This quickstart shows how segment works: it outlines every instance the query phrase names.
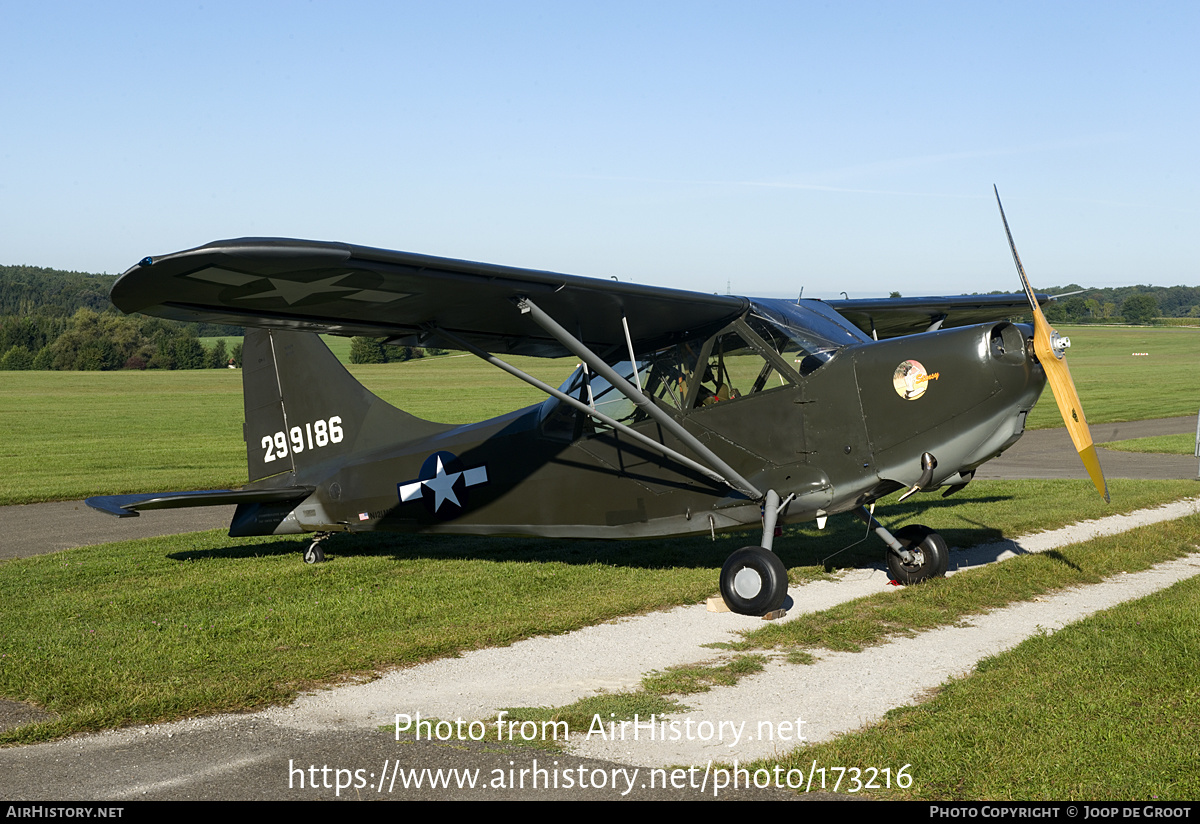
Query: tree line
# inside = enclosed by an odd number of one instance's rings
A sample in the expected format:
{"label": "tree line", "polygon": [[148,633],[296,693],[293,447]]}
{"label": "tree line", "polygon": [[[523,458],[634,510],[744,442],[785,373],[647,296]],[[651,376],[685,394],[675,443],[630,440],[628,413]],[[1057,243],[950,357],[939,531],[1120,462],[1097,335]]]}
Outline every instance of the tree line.
{"label": "tree line", "polygon": [[[207,347],[198,338],[243,335],[241,327],[179,322],[138,315],[124,316],[109,303],[108,293],[117,277],[28,266],[0,266],[0,370],[46,369],[55,370],[176,369],[220,368],[241,363],[241,343],[228,347],[222,339]],[[1049,303],[1044,310],[1049,320],[1059,323],[1152,323],[1161,318],[1200,318],[1200,287],[1159,287],[1147,285],[1098,289],[1070,285],[1036,290],[1053,295],[1080,292]],[[437,354],[445,350],[385,345],[382,338],[352,338],[350,359],[352,363],[388,363]]]}
{"label": "tree line", "polygon": [[[112,306],[107,295],[117,277],[26,266],[0,266],[0,371],[31,370],[203,369],[242,365],[242,342],[228,346],[222,338],[243,335],[242,327],[180,322],[140,315],[123,315]],[[351,342],[351,363],[389,363],[442,353],[446,350],[384,345],[384,338],[354,337]],[[206,346],[199,337],[219,337],[212,345]]]}
{"label": "tree line", "polygon": [[1067,295],[1048,304],[1044,309],[1047,319],[1053,322],[1082,323],[1116,323],[1149,324],[1163,318],[1200,318],[1200,287],[1177,286],[1163,287],[1144,285],[1126,287],[1086,288],[1073,283],[1065,286],[1036,291],[1054,295]]}
{"label": "tree line", "polygon": [[229,365],[241,366],[242,346],[240,342],[229,348],[222,337],[209,347],[200,341],[195,329],[188,325],[145,316],[124,316],[112,311],[102,313],[82,307],[68,319],[6,316],[0,319],[0,370],[57,370],[182,369],[223,368]]}
{"label": "tree line", "polygon": [[349,360],[353,364],[374,364],[398,362],[402,362],[430,355],[446,354],[447,350],[430,347],[426,348],[406,346],[390,346],[385,344],[385,338],[352,337]]}
{"label": "tree line", "polygon": [[179,322],[138,315],[129,317],[118,312],[108,300],[108,293],[117,277],[26,266],[0,266],[0,370],[79,370],[223,368],[231,362],[240,366],[241,344],[227,347],[223,339],[208,347],[199,340],[199,336],[242,335],[241,327]]}

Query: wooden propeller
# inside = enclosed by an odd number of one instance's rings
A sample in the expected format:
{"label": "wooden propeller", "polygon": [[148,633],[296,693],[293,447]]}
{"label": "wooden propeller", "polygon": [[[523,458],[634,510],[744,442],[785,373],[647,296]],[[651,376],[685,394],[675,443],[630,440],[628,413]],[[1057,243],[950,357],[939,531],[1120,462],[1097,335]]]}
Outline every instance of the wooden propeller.
{"label": "wooden propeller", "polygon": [[1034,320],[1034,353],[1044,370],[1051,390],[1072,440],[1094,485],[1108,503],[1110,499],[1106,483],[1075,386],[1065,359],[1065,351],[1069,346],[1069,340],[1058,335],[1045,318],[1023,268],[1012,237],[996,187],[993,186],[1013,258],[1026,294],[1032,308]]}

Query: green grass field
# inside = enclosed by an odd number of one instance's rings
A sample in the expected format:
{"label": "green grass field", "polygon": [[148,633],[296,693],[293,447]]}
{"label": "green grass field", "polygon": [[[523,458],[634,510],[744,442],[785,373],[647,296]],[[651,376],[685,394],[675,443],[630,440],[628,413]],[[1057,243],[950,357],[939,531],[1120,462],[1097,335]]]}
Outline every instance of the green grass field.
{"label": "green grass field", "polygon": [[1178,455],[1195,455],[1196,439],[1191,433],[1174,435],[1145,437],[1104,443],[1103,448],[1112,450],[1139,453],[1173,454]]}
{"label": "green grass field", "polygon": [[[226,487],[242,484],[246,478],[242,423],[241,374],[239,370],[202,370],[182,372],[8,372],[0,374],[0,414],[7,423],[8,438],[0,450],[0,505],[81,498],[89,495]],[[1088,418],[1093,423],[1193,414],[1200,408],[1200,330],[1087,326],[1066,329],[1074,342],[1068,359]],[[384,399],[424,419],[466,424],[544,400],[541,393],[472,356],[456,354],[393,364],[353,366],[351,372]],[[576,365],[574,359],[514,358],[513,362],[552,385],[558,385]],[[1030,428],[1061,426],[1061,418],[1047,392],[1030,415]],[[348,353],[348,338],[329,338]]]}
{"label": "green grass field", "polygon": [[[345,535],[329,545],[330,563],[311,568],[297,562],[297,540],[235,540],[215,532],[92,547],[0,564],[0,696],[37,703],[60,717],[1,735],[0,744],[45,740],[66,734],[284,702],[308,686],[549,632],[563,632],[617,616],[697,601],[715,592],[719,566],[743,536],[646,542],[543,541],[415,536]],[[1194,653],[1200,640],[1195,582],[1083,623],[1077,631],[1034,640],[944,690],[933,703],[895,712],[883,727],[802,752],[824,763],[918,765],[912,798],[1195,798],[1196,700]],[[240,371],[4,374],[0,379],[0,410],[10,434],[0,452],[0,504],[76,498],[91,494],[230,486],[245,480]],[[1005,565],[903,592],[917,612],[898,614],[859,603],[795,624],[796,637],[750,639],[747,655],[791,653],[802,661],[812,639],[846,647],[876,642],[898,627],[950,624],[975,611],[1120,569],[1129,539],[1116,538]],[[951,545],[966,546],[1197,494],[1197,483],[1110,481],[1113,505],[1104,505],[1088,482],[976,482],[950,500],[933,494],[883,503],[878,514],[890,528],[919,520],[942,532]],[[1200,335],[1194,330],[1073,328],[1070,361],[1089,419],[1096,422],[1196,413]],[[472,357],[450,356],[351,370],[385,400],[422,417],[449,422],[477,420],[542,400],[540,393]],[[794,582],[825,577],[834,569],[880,559],[875,539],[834,555],[864,534],[858,521],[840,515],[824,530],[790,526],[776,547]],[[1200,543],[1200,526],[1192,519],[1137,531],[1138,564],[1177,555]],[[513,359],[546,382],[557,385],[575,362]],[[1059,425],[1048,396],[1031,416],[1033,425]],[[672,685],[711,676],[672,674]],[[1013,727],[1014,714],[1032,708],[1028,721]],[[1055,695],[1050,720],[1043,695]]]}
{"label": "green grass field", "polygon": [[[1012,650],[981,662],[972,675],[948,682],[926,703],[892,710],[884,722],[828,743],[799,748],[783,758],[750,766],[809,771],[810,764],[897,768],[910,763],[911,786],[863,792],[868,797],[933,800],[963,799],[1088,801],[1193,800],[1200,796],[1200,774],[1195,767],[1200,747],[1200,669],[1195,664],[1195,651],[1200,645],[1200,577],[1194,577],[1152,596],[1123,604],[1054,633],[1034,636]],[[1195,518],[1138,530],[1132,537],[1138,548],[1156,554],[1164,547],[1193,552],[1200,529]],[[1092,552],[1112,551],[1113,543],[1130,541],[1124,536],[1119,539],[1102,539],[1070,548],[1070,561],[1087,565]],[[1029,561],[1044,566],[1053,559],[1019,558],[1000,566]],[[939,584],[954,587],[962,574]],[[849,775],[840,791],[852,791]],[[828,772],[830,785],[838,777]]]}
{"label": "green grass field", "polygon": [[[392,666],[404,666],[483,646],[502,646],[532,635],[564,632],[611,618],[702,600],[715,593],[719,569],[730,552],[745,542],[742,535],[636,542],[567,541],[380,534],[341,535],[327,547],[329,562],[312,567],[300,563],[295,539],[231,539],[217,531],[84,548],[0,563],[0,696],[33,702],[61,716],[59,720],[0,735],[0,743],[29,742],[76,732],[252,708],[287,701],[307,686]],[[1106,507],[1086,480],[972,483],[954,507],[886,503],[879,512],[891,528],[918,518],[944,533],[953,545],[968,546],[1115,511],[1125,511],[1177,498],[1197,490],[1190,481],[1113,482],[1114,507]],[[862,537],[862,526],[850,516],[837,516],[823,532],[809,525],[789,528],[776,546],[794,581],[828,577],[826,558]],[[882,551],[874,539],[836,557],[837,567],[879,561]],[[1010,582],[984,588],[1024,597]],[[1175,557],[1177,544],[1161,541],[1160,557]]]}
{"label": "green grass field", "polygon": [[[1112,422],[1187,415],[1195,416],[1200,409],[1200,330],[1187,328],[1065,326],[1058,330],[1072,340],[1067,360],[1088,421],[1092,423]],[[1062,426],[1062,419],[1047,390],[1029,417],[1029,428],[1048,428]]]}
{"label": "green grass field", "polygon": [[[150,371],[104,372],[0,372],[0,416],[7,422],[5,443],[0,448],[0,505],[83,498],[88,495],[230,487],[246,483],[245,448],[242,438],[243,404],[240,370]],[[540,392],[471,356],[456,354],[392,364],[352,366],[351,372],[384,399],[422,418],[452,423],[465,423],[492,417],[545,399]],[[557,387],[573,368],[575,362],[517,357],[512,361]]]}

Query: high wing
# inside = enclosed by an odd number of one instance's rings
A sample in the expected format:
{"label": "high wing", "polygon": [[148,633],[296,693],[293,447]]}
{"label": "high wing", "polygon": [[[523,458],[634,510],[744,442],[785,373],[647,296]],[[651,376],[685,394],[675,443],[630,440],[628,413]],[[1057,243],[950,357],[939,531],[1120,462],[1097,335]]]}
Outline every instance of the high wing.
{"label": "high wing", "polygon": [[462,348],[436,334],[440,328],[490,352],[555,357],[569,354],[561,344],[523,314],[515,302],[520,298],[531,298],[566,329],[598,353],[626,345],[625,328],[639,351],[714,332],[743,313],[750,304],[746,298],[684,291],[334,243],[299,240],[250,238],[220,241],[162,257],[147,257],[122,275],[111,291],[112,302],[126,313],[139,312],[175,319],[387,338],[394,344]]}
{"label": "high wing", "polygon": [[[891,298],[836,300],[824,302],[868,335],[881,339],[975,324],[1028,314],[1030,310],[1029,299],[1024,293],[995,295],[969,295],[948,297]],[[1040,294],[1035,296],[1041,306],[1052,299],[1049,295]]]}

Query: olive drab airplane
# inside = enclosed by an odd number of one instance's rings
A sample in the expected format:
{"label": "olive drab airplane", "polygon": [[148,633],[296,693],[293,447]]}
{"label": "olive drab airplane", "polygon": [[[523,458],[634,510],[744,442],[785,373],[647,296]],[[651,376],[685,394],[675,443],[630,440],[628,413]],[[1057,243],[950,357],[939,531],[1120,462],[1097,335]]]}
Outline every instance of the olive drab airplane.
{"label": "olive drab airplane", "polygon": [[[1047,379],[1098,491],[1108,493],[1063,355],[1068,342],[1050,329],[1008,237],[1026,295],[838,301],[759,299],[705,294],[330,243],[282,239],[233,239],[139,262],[115,283],[110,299],[125,312],[244,326],[243,372],[248,483],[240,489],[96,497],[88,504],[121,517],[171,507],[237,504],[229,532],[232,537],[315,533],[304,560],[323,561],[322,542],[336,532],[373,531],[628,539],[754,529],[762,539],[731,554],[720,575],[720,592],[732,611],[755,615],[778,615],[787,593],[787,571],[771,549],[777,526],[852,511],[869,524],[885,544],[889,571],[902,584],[944,574],[949,558],[943,538],[924,526],[907,526],[892,534],[874,519],[867,505],[894,491],[960,490],[979,466],[1014,444]],[[543,403],[479,423],[449,426],[417,418],[375,397],[346,371],[315,333],[386,337],[390,344],[463,349],[545,392]],[[502,355],[573,356],[580,364],[559,387],[549,386],[502,359]],[[1003,319],[1033,308],[1033,328]]]}

